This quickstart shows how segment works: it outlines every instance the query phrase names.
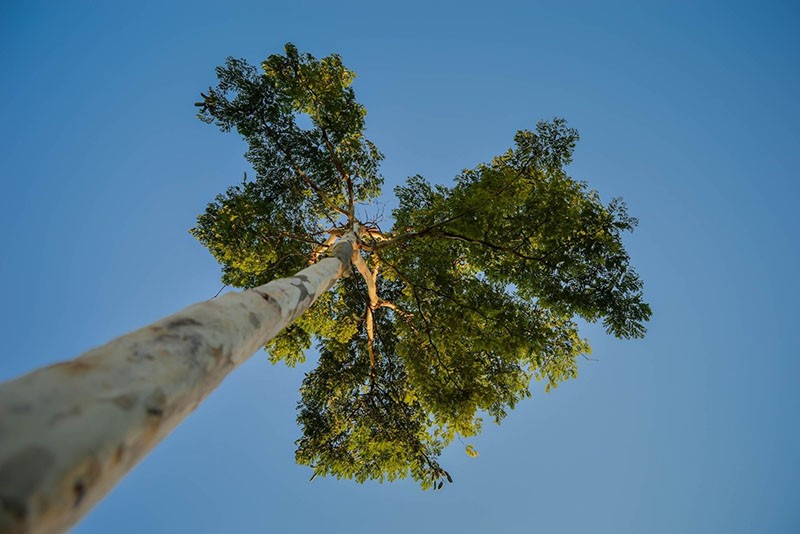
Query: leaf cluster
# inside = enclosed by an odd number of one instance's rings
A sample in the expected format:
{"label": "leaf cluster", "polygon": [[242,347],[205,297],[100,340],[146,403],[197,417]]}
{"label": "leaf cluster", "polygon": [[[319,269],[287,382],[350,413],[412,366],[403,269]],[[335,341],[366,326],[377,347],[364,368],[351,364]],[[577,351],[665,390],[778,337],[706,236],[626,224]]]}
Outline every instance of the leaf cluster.
{"label": "leaf cluster", "polygon": [[[236,130],[249,145],[245,157],[255,172],[255,180],[230,188],[207,207],[192,230],[193,235],[210,250],[223,266],[225,282],[238,287],[251,287],[294,272],[307,263],[310,253],[322,245],[328,231],[343,228],[352,218],[353,202],[366,202],[379,194],[382,180],[377,167],[383,156],[364,135],[364,108],[356,102],[351,85],[355,75],[343,65],[336,54],[320,60],[308,54],[300,54],[293,45],[287,45],[285,55],[272,55],[258,68],[243,60],[230,58],[216,70],[218,84],[201,95],[199,119],[216,125],[223,131]],[[306,117],[310,127],[303,127],[302,117]]]}
{"label": "leaf cluster", "polygon": [[[200,118],[225,130],[237,130],[247,142],[255,179],[231,188],[207,207],[192,232],[222,263],[224,282],[240,287],[252,287],[292,273],[315,261],[339,235],[360,227],[357,246],[362,267],[337,284],[267,346],[271,361],[296,365],[315,344],[320,358],[303,382],[297,413],[302,436],[297,442],[296,460],[320,474],[365,481],[414,477],[423,488],[439,488],[452,477],[438,464],[438,456],[453,440],[478,435],[485,415],[499,423],[520,400],[530,396],[531,380],[544,380],[546,391],[577,375],[577,357],[590,353],[588,342],[579,335],[576,319],[601,320],[610,334],[627,339],[643,336],[651,311],[642,294],[642,284],[622,243],[622,235],[637,225],[620,199],[604,204],[596,192],[565,174],[579,135],[561,119],[539,123],[534,130],[517,132],[514,147],[488,163],[462,172],[451,186],[435,185],[416,175],[395,190],[399,203],[389,232],[356,218],[354,206],[380,194],[379,151],[363,137],[365,112],[350,87],[355,75],[334,55],[319,60],[287,44],[285,55],[272,55],[258,69],[233,58],[216,71],[220,82],[199,101]],[[310,119],[311,128],[300,127],[302,115]],[[477,456],[471,444],[466,453]]]}
{"label": "leaf cluster", "polygon": [[[614,199],[608,206],[602,203],[597,192],[566,175],[564,168],[571,160],[578,134],[560,118],[550,122],[539,122],[536,132],[522,131],[515,136],[516,147],[488,163],[458,175],[455,187],[432,186],[419,176],[395,190],[401,205],[395,212],[396,230],[411,229],[423,237],[405,248],[420,246],[418,242],[459,243],[450,251],[464,258],[465,269],[480,273],[486,280],[514,288],[514,293],[522,299],[561,314],[578,315],[589,321],[602,319],[608,332],[621,338],[641,337],[645,331],[643,324],[650,316],[650,307],[643,301],[641,280],[632,268],[621,240],[622,232],[633,230],[638,220],[629,216],[622,199]],[[422,252],[416,252],[413,257],[422,258]]]}
{"label": "leaf cluster", "polygon": [[[436,459],[447,443],[430,430],[430,414],[418,398],[409,378],[405,361],[396,348],[397,341],[396,322],[392,311],[382,308],[375,313],[376,331],[373,348],[380,356],[372,369],[367,347],[369,340],[361,321],[351,337],[323,337],[317,330],[319,357],[317,367],[305,376],[301,390],[298,421],[304,434],[299,441],[295,459],[300,463],[312,466],[316,474],[331,475],[341,478],[352,478],[360,482],[372,479],[383,481],[413,476],[424,488],[430,488],[449,476]],[[340,299],[359,298],[364,289],[362,280],[354,276],[342,281],[336,291]],[[382,284],[382,294],[395,296],[401,287],[396,284]]]}

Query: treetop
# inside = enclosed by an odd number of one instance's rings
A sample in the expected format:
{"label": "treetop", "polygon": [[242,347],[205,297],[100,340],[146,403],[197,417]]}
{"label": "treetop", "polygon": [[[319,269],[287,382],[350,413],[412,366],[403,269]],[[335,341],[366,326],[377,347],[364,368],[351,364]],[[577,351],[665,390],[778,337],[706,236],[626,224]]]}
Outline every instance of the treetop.
{"label": "treetop", "polygon": [[218,84],[201,95],[199,118],[226,131],[235,130],[248,142],[247,157],[255,176],[231,187],[208,206],[191,231],[222,264],[224,283],[247,289],[293,273],[322,257],[340,235],[358,231],[352,276],[344,278],[266,347],[272,361],[296,365],[315,344],[319,353],[317,368],[307,374],[300,391],[298,421],[304,434],[297,442],[297,460],[320,474],[347,478],[389,480],[411,476],[425,488],[437,488],[452,477],[438,464],[438,456],[453,440],[478,434],[485,414],[498,422],[530,392],[531,379],[544,380],[547,391],[577,374],[577,358],[590,352],[589,343],[580,337],[575,318],[602,322],[611,335],[626,338],[642,337],[651,312],[621,237],[637,225],[621,198],[604,205],[598,193],[565,173],[579,136],[563,119],[539,122],[534,129],[517,132],[512,148],[487,163],[462,172],[448,187],[415,175],[394,190],[399,202],[388,230],[376,216],[359,221],[354,205],[367,203],[381,195],[380,152],[364,135],[366,110],[357,102],[351,85],[355,77],[336,54],[318,60],[288,44],[283,55],[270,55],[259,69],[237,58],[217,68]]}

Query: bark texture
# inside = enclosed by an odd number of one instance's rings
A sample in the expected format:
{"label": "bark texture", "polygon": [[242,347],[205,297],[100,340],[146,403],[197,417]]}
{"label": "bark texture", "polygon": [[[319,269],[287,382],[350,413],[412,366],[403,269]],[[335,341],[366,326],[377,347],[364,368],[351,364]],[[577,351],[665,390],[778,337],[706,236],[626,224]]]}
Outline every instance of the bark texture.
{"label": "bark texture", "polygon": [[353,233],[340,241],[329,256],[289,278],[276,280],[256,288],[200,303],[68,361],[49,366],[0,385],[0,533],[40,532],[58,532],[68,529],[87,512],[154,446],[184,419],[233,370],[306,310],[314,300],[350,270],[355,238]]}

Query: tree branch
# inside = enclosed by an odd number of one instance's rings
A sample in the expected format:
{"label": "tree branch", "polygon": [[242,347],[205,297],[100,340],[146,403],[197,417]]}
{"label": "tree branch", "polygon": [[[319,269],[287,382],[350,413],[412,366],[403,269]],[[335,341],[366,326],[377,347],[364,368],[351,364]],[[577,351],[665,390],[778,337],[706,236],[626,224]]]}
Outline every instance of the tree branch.
{"label": "tree branch", "polygon": [[368,302],[365,319],[366,321],[366,331],[368,340],[367,345],[368,352],[370,359],[370,388],[374,387],[375,379],[376,360],[374,348],[374,310],[378,307],[380,300],[377,293],[377,284],[376,280],[378,269],[377,265],[371,273],[359,252],[355,253],[353,263],[366,282],[368,291]]}
{"label": "tree branch", "polygon": [[472,244],[484,246],[495,251],[511,254],[524,260],[544,263],[549,266],[544,259],[551,253],[546,254],[543,256],[531,256],[524,254],[513,248],[503,247],[482,239],[472,238],[451,232],[442,231],[440,232],[430,232],[428,235],[435,237],[442,237],[448,239],[456,240]]}
{"label": "tree branch", "polygon": [[466,215],[466,213],[462,213],[428,226],[420,230],[398,235],[387,240],[382,234],[383,240],[375,244],[372,248],[377,251],[384,248],[390,247],[406,240],[431,234],[435,229],[460,218]]}
{"label": "tree branch", "polygon": [[288,148],[284,147],[274,129],[270,128],[269,123],[263,118],[264,128],[274,144],[283,154],[296,174],[317,194],[319,198],[333,210],[349,218],[349,213],[335,204],[306,174],[297,164]]}
{"label": "tree branch", "polygon": [[364,279],[367,285],[370,307],[374,309],[378,306],[380,299],[377,293],[377,284],[375,276],[369,269],[364,260],[360,254],[355,254],[353,263]]}
{"label": "tree branch", "polygon": [[408,278],[395,266],[388,262],[381,260],[391,267],[411,291],[416,303],[419,314],[425,324],[425,331],[430,345],[439,363],[445,372],[446,383],[453,383],[452,371],[443,361],[437,346],[433,340],[431,332],[432,328],[430,320],[426,317],[422,307],[422,303],[416,291],[416,286],[410,282]]}
{"label": "tree branch", "polygon": [[401,308],[394,303],[390,301],[383,300],[381,299],[379,303],[379,307],[383,307],[391,309],[403,317],[407,319],[413,318],[414,314],[411,313]]}
{"label": "tree branch", "polygon": [[[328,137],[326,130],[321,126],[319,126],[326,149],[335,167],[344,180],[346,185],[348,202],[348,207],[349,217],[351,220],[355,219],[354,192],[353,182],[350,174],[345,169],[340,159],[336,156],[334,148]],[[314,94],[315,104],[316,102],[316,97]]]}
{"label": "tree branch", "polygon": [[312,250],[312,254],[309,263],[312,264],[316,262],[320,254],[334,244],[338,237],[336,234],[331,233],[324,243],[320,244]]}
{"label": "tree branch", "polygon": [[[351,221],[355,220],[354,200],[353,183],[349,173],[344,168],[342,163],[335,154],[335,150],[328,136],[325,128],[321,125],[317,124],[320,130],[327,151],[335,167],[345,182],[347,192],[348,206],[347,213],[342,213]],[[319,99],[311,84],[305,83],[305,85],[312,98],[315,107],[318,113],[320,112]],[[302,78],[302,73],[294,66],[295,75]]]}

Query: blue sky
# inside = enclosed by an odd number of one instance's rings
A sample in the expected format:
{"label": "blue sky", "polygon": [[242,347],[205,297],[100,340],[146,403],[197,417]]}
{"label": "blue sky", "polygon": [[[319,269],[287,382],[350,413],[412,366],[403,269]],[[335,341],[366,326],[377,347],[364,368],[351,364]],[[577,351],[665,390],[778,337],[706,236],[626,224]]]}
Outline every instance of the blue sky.
{"label": "blue sky", "polygon": [[416,172],[440,183],[510,147],[514,131],[558,115],[582,134],[570,172],[608,198],[623,196],[641,225],[626,241],[655,313],[646,339],[628,343],[609,338],[594,324],[585,329],[598,360],[581,362],[580,377],[545,395],[540,387],[498,427],[490,424],[474,443],[481,456],[472,460],[456,445],[442,459],[457,482],[441,493],[421,492],[411,481],[379,485],[316,478],[293,461],[297,391],[304,370],[271,366],[261,351],[234,374],[75,528],[76,533],[113,532],[494,532],[702,533],[795,532],[800,529],[800,362],[798,318],[800,247],[796,236],[800,150],[800,8],[790,2],[490,2],[109,2],[9,1],[0,4],[0,151],[3,307],[0,334],[7,345],[0,366],[0,381],[74,355],[217,293],[219,270],[212,258],[187,232],[207,202],[246,172],[242,142],[196,120],[193,102],[214,81],[212,69],[230,55],[259,61],[289,42],[320,57],[336,51],[358,75],[354,89],[367,110],[368,133],[385,154],[386,202],[391,207],[391,187]]}

